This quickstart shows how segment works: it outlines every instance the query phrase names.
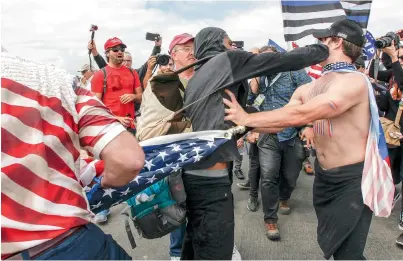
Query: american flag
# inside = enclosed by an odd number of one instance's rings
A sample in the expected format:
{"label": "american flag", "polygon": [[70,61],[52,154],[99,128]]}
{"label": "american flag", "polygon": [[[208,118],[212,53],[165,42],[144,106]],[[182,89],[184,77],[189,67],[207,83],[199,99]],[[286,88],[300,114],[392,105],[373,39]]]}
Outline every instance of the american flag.
{"label": "american flag", "polygon": [[[315,79],[317,79],[321,77],[321,74],[323,69],[320,65],[316,64],[318,65],[313,65],[309,67],[308,66],[307,72],[308,70],[308,75]],[[296,42],[292,42],[292,48],[294,49],[299,47],[297,43]]]}
{"label": "american flag", "polygon": [[[363,73],[362,75],[367,83],[369,95],[371,120],[367,141],[364,164],[361,187],[364,204],[370,208],[376,216],[387,217],[391,214],[395,188],[391,172],[387,146],[383,131],[379,117],[378,110],[372,86],[368,78]],[[337,72],[350,72],[359,73],[355,71],[341,69]]]}
{"label": "american flag", "polygon": [[[87,196],[91,211],[95,214],[125,201],[174,172],[179,170],[188,165],[198,162],[212,153],[220,146],[229,140],[227,136],[228,132],[224,131],[202,131],[197,132],[169,135],[153,138],[140,143],[145,153],[145,163],[144,167],[137,177],[125,186],[117,188],[108,188],[104,189],[100,187],[99,182],[87,190]],[[81,168],[81,172],[85,179],[97,177],[101,175],[103,171],[103,162],[99,160],[87,161]]]}

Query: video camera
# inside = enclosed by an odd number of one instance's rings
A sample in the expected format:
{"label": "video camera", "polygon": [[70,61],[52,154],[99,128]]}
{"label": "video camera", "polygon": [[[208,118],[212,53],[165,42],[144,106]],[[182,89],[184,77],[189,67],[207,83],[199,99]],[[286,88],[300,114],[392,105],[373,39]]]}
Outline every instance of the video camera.
{"label": "video camera", "polygon": [[376,48],[381,49],[391,46],[393,40],[394,40],[395,48],[398,49],[399,49],[400,45],[400,39],[399,35],[393,32],[390,32],[386,34],[386,35],[375,41],[375,44]]}
{"label": "video camera", "polygon": [[164,66],[168,64],[170,59],[172,58],[169,55],[165,54],[157,54],[156,57],[156,64],[161,65],[159,66]]}
{"label": "video camera", "polygon": [[146,35],[146,40],[151,41],[159,41],[161,37],[160,34],[152,33],[147,32]]}

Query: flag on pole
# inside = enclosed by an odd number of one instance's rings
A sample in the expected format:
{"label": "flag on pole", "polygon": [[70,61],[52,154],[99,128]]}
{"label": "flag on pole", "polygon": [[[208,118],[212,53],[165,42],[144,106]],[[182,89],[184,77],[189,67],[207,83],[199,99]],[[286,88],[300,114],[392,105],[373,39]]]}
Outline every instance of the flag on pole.
{"label": "flag on pole", "polygon": [[366,43],[363,50],[363,56],[365,60],[370,60],[375,56],[376,50],[375,43],[375,39],[372,34],[368,31],[367,31],[365,36],[366,40]]}
{"label": "flag on pole", "polygon": [[[125,186],[117,188],[110,188],[102,189],[99,183],[88,189],[86,194],[88,199],[91,212],[98,213],[103,210],[108,209],[125,201],[174,172],[179,171],[186,166],[190,165],[199,161],[213,153],[218,147],[229,141],[227,135],[228,131],[203,131],[197,132],[168,135],[154,138],[140,142],[145,154],[145,165],[137,177]],[[81,168],[81,173],[82,179],[90,179],[102,176],[103,171],[103,162],[99,160],[94,160],[90,162],[87,160]]]}
{"label": "flag on pole", "polygon": [[287,42],[300,40],[306,36],[311,35],[314,30],[329,28],[331,24],[342,19],[347,18],[355,21],[360,24],[364,31],[367,27],[372,1],[333,0],[310,1],[296,0],[281,0],[282,8],[285,39]]}
{"label": "flag on pole", "polygon": [[268,46],[272,46],[276,48],[279,52],[284,52],[287,51],[280,46],[274,41],[271,39],[269,39],[268,44]]}

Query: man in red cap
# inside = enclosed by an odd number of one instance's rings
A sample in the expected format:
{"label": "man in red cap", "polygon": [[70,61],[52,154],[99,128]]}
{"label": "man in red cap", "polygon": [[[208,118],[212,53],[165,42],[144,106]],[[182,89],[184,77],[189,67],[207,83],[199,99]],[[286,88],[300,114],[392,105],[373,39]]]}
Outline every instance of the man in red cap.
{"label": "man in red cap", "polygon": [[142,90],[139,78],[137,72],[123,65],[124,51],[127,46],[118,38],[115,37],[108,40],[107,41],[104,46],[106,59],[107,59],[108,65],[101,70],[95,73],[91,83],[92,87],[92,91],[112,112],[123,125],[130,130],[134,132],[134,121],[135,113],[134,102],[141,103]]}
{"label": "man in red cap", "polygon": [[[185,33],[179,35],[176,35],[169,45],[169,52],[174,62],[176,70],[180,69],[195,62],[196,60],[194,56],[194,38],[192,35]],[[194,68],[193,67],[179,74],[180,77],[185,84],[183,85],[187,85],[187,81],[193,76],[194,72]]]}
{"label": "man in red cap", "polygon": [[[106,41],[104,46],[106,59],[108,64],[103,68],[95,73],[91,82],[91,90],[95,95],[99,99],[110,109],[116,118],[127,130],[134,134],[135,134],[135,127],[134,123],[135,117],[135,102],[141,103],[142,90],[138,73],[134,70],[123,65],[124,54],[126,46],[119,38],[115,37]],[[109,211],[108,209],[97,214],[93,220],[98,223],[106,222]]]}

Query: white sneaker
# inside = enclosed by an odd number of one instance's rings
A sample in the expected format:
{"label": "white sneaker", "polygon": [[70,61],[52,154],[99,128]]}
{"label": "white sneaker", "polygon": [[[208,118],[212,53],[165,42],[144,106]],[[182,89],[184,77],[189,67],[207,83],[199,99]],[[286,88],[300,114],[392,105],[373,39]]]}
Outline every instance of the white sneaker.
{"label": "white sneaker", "polygon": [[110,213],[110,210],[108,209],[103,211],[102,211],[95,215],[94,220],[94,222],[99,223],[103,223],[107,221],[107,217]]}
{"label": "white sneaker", "polygon": [[241,254],[239,252],[235,244],[234,245],[232,257],[232,260],[242,260]]}
{"label": "white sneaker", "polygon": [[171,256],[170,259],[171,260],[180,260],[180,257],[175,256]]}

